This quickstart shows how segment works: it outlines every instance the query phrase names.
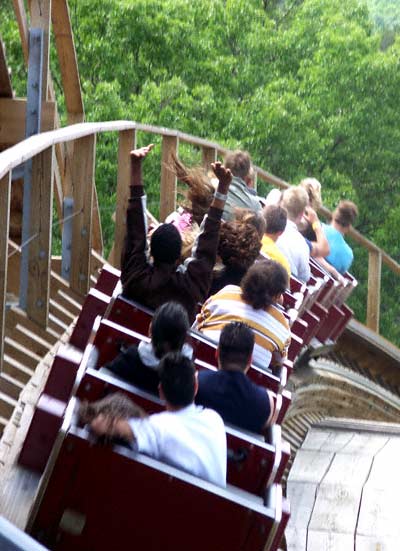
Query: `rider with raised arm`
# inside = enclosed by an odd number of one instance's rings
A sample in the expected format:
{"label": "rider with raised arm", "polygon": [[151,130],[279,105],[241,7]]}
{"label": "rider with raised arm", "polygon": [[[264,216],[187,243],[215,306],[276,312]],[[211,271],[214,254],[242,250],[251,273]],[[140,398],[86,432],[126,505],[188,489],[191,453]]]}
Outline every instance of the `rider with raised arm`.
{"label": "rider with raised arm", "polygon": [[146,202],[142,180],[142,161],[153,148],[153,144],[131,151],[131,181],[130,186],[131,192],[127,213],[127,230],[121,264],[122,268],[121,278],[124,296],[137,301],[153,309],[168,301],[174,300],[182,304],[188,312],[191,322],[195,317],[197,304],[204,302],[208,295],[213,269],[216,259],[221,218],[232,177],[230,170],[225,168],[219,161],[211,164],[218,181],[218,186],[208,213],[204,218],[199,236],[193,248],[191,257],[181,264],[180,259],[182,241],[178,230],[171,224],[162,224],[153,232],[150,242],[150,259],[148,254],[147,237]]}

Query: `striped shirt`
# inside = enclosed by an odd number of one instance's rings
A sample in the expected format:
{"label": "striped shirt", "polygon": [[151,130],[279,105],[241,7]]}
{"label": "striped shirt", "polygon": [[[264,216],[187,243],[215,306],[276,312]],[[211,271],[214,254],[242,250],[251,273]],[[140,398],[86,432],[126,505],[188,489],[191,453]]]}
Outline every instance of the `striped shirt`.
{"label": "striped shirt", "polygon": [[214,341],[218,342],[223,327],[229,323],[237,321],[246,323],[253,331],[255,336],[255,343],[252,363],[264,368],[270,365],[272,351],[278,351],[285,357],[290,341],[290,330],[287,320],[281,311],[273,305],[265,309],[256,310],[242,299],[240,286],[228,285],[216,294],[212,296],[206,301],[197,317],[194,328],[201,332]]}

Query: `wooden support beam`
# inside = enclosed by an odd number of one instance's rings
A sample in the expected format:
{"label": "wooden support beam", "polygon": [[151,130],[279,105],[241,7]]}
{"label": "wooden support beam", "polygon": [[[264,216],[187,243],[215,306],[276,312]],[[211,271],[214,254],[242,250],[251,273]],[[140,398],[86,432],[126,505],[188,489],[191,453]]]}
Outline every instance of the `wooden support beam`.
{"label": "wooden support beam", "polygon": [[[63,213],[62,208],[62,202],[64,196],[62,186],[62,176],[60,170],[61,163],[58,162],[58,153],[59,147],[55,146],[55,158],[56,162],[54,164],[54,189],[55,201],[57,212],[58,218],[61,222]],[[62,229],[62,222],[59,223]]]}
{"label": "wooden support beam", "polygon": [[59,339],[58,335],[54,334],[50,329],[45,330],[35,322],[28,318],[25,312],[17,307],[12,307],[7,311],[6,326],[7,335],[12,335],[21,345],[25,346],[31,350],[37,355],[44,356]]}
{"label": "wooden support beam", "polygon": [[29,50],[28,44],[29,40],[28,35],[28,26],[26,13],[24,4],[24,0],[13,0],[14,10],[18,24],[21,41],[22,48],[25,62],[26,66],[28,64]]}
{"label": "wooden support beam", "polygon": [[50,291],[49,287],[51,266],[51,248],[53,201],[53,187],[52,182],[54,155],[54,146],[33,157],[32,176],[31,205],[31,227],[30,234],[32,238],[29,247],[27,315],[44,329],[48,323]]}
{"label": "wooden support beam", "polygon": [[96,187],[94,184],[93,193],[93,209],[92,216],[93,214],[92,224],[92,247],[99,255],[103,256],[103,241],[101,221],[97,191]]}
{"label": "wooden support beam", "polygon": [[8,262],[8,238],[9,232],[10,210],[11,182],[11,173],[7,173],[0,181],[0,219],[2,223],[2,228],[0,232],[0,374],[2,370],[4,353],[5,324],[5,311],[7,284]]}
{"label": "wooden support beam", "polygon": [[119,133],[118,166],[118,173],[116,199],[116,212],[114,245],[113,246],[112,257],[110,257],[110,261],[116,268],[120,268],[121,255],[126,231],[126,211],[128,206],[130,177],[130,162],[129,155],[130,151],[136,147],[136,130],[127,130]]}
{"label": "wooden support beam", "polygon": [[66,0],[53,0],[52,5],[52,15],[53,31],[58,55],[66,105],[68,116],[68,123],[72,124],[84,121],[84,109],[81,91],[78,67],[75,48],[71,26],[68,4]]}
{"label": "wooden support beam", "polygon": [[[43,55],[42,94],[42,98],[44,102],[48,100],[56,103],[56,99],[53,82],[51,77],[49,63],[50,39],[50,27],[52,7],[52,0],[29,0],[30,20],[30,26],[43,29],[44,34]],[[56,172],[54,181],[56,186],[56,203],[58,214],[62,214],[63,194],[60,193],[64,186],[64,178],[66,171],[64,150],[60,143],[56,145],[56,157],[58,165]],[[18,9],[14,6],[16,12],[21,19],[26,18],[26,15],[23,2],[16,2],[19,4]],[[55,114],[52,120],[52,129],[61,127],[57,108],[55,108]],[[45,131],[45,122],[42,104],[42,109],[41,132]],[[22,37],[23,28],[20,26],[21,41],[23,42]],[[81,118],[74,122],[81,122]]]}
{"label": "wooden support beam", "polygon": [[13,97],[13,93],[10,76],[9,69],[7,64],[5,48],[3,41],[0,38],[0,97],[6,97],[11,98]]}
{"label": "wooden support beam", "polygon": [[[54,166],[54,177],[55,193],[56,205],[59,218],[61,221],[62,215],[62,206],[65,193],[65,181],[69,174],[66,164],[66,157],[64,144],[56,144],[55,149],[57,162]],[[50,102],[54,102],[55,106],[54,118],[52,120],[52,129],[60,128],[61,124],[58,112],[53,83],[51,79],[51,75],[49,75],[49,96]],[[43,104],[42,106],[42,131],[44,131],[43,126],[47,123],[43,116]]]}
{"label": "wooden support beam", "polygon": [[[75,48],[71,26],[68,4],[66,0],[52,0],[51,12],[55,42],[58,54],[65,99],[68,115],[68,124],[74,124],[84,121],[84,109],[81,91],[78,66],[76,56]],[[101,222],[96,188],[94,188],[93,208],[92,241],[93,248],[101,255],[103,254],[103,244]],[[70,167],[69,163],[66,163],[65,177],[66,181],[64,192],[67,196],[68,182],[71,182]],[[50,92],[50,97],[53,97],[54,93],[51,82],[49,82]],[[58,153],[57,158],[61,157]]]}
{"label": "wooden support beam", "polygon": [[380,309],[381,276],[382,258],[381,252],[369,251],[368,278],[368,288],[367,311],[367,327],[379,333]]}
{"label": "wooden support beam", "polygon": [[30,0],[30,27],[43,29],[44,36],[43,47],[43,59],[42,82],[42,101],[46,101],[50,98],[48,92],[50,79],[49,68],[50,36],[51,3],[51,0]]}
{"label": "wooden support beam", "polygon": [[160,220],[164,221],[169,214],[175,210],[176,206],[176,194],[177,180],[175,174],[167,167],[170,162],[172,153],[177,154],[178,144],[178,138],[175,136],[168,136],[164,135],[162,139],[161,179],[160,188]]}
{"label": "wooden support beam", "polygon": [[[26,99],[20,99],[0,98],[0,146],[10,146],[25,140],[25,121],[26,107],[27,103]],[[54,129],[54,125],[56,110],[56,106],[55,102],[46,102],[42,104],[42,132],[49,131]]]}
{"label": "wooden support beam", "polygon": [[18,402],[14,399],[10,397],[1,390],[0,391],[0,427],[2,427],[4,422],[3,419],[10,419],[16,407]]}
{"label": "wooden support beam", "polygon": [[[85,298],[80,294],[76,293],[70,289],[69,285],[57,272],[52,269],[50,277],[50,298],[54,300],[65,308],[70,311],[73,316],[78,315]],[[8,271],[7,292],[18,296],[19,289],[20,247],[10,239],[8,241]],[[52,257],[52,268],[54,262]]]}
{"label": "wooden support beam", "polygon": [[37,366],[42,358],[34,353],[31,349],[25,347],[17,341],[12,337],[6,337],[4,344],[4,353],[13,358],[20,363],[26,366],[30,369],[34,371]]}
{"label": "wooden support beam", "polygon": [[92,135],[76,140],[74,148],[74,155],[72,165],[72,179],[74,206],[74,212],[76,215],[73,220],[73,229],[71,265],[71,274],[70,285],[73,290],[81,294],[87,294],[90,284],[90,259],[92,235],[92,218],[94,190],[95,149],[96,135]]}
{"label": "wooden support beam", "polygon": [[[29,38],[27,16],[25,8],[24,0],[13,0],[14,10],[18,24],[22,48],[26,65],[28,64],[29,50],[28,41],[29,43]],[[56,202],[59,216],[62,212],[62,208],[63,196],[59,194],[64,184],[64,153],[61,144],[57,144],[56,149],[58,168],[56,175]],[[55,115],[52,119],[53,126],[51,128],[47,128],[46,121],[44,114],[44,106],[42,106],[42,131],[45,131],[60,127],[60,122],[56,106],[55,108]],[[55,97],[54,88],[50,74],[48,74],[48,80],[49,98],[51,102],[55,102]],[[6,142],[11,145],[21,140]],[[25,125],[19,127],[24,129]]]}
{"label": "wooden support beam", "polygon": [[91,274],[92,286],[94,283],[94,278],[98,279],[100,271],[103,267],[106,262],[108,262],[104,257],[100,255],[92,248],[91,255]]}
{"label": "wooden support beam", "polygon": [[68,283],[56,273],[52,271],[51,276],[51,298],[55,300],[62,305],[75,316],[79,314],[84,301],[84,297],[80,294],[76,293],[70,288]]}
{"label": "wooden support beam", "polygon": [[203,146],[202,149],[202,163],[204,167],[204,168],[207,172],[211,170],[211,163],[214,163],[217,159],[217,150],[214,148]]}

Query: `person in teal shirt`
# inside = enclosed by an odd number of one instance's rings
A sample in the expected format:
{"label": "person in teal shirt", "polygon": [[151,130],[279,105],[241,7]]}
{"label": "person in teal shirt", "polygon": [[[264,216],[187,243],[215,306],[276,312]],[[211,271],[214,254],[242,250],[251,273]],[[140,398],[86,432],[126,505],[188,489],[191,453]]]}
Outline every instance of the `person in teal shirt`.
{"label": "person in teal shirt", "polygon": [[342,200],[339,203],[333,214],[332,220],[329,225],[323,223],[323,229],[329,244],[330,250],[330,254],[325,259],[330,264],[342,275],[349,270],[353,260],[353,252],[351,248],[345,240],[344,236],[348,233],[358,214],[357,206],[352,201]]}

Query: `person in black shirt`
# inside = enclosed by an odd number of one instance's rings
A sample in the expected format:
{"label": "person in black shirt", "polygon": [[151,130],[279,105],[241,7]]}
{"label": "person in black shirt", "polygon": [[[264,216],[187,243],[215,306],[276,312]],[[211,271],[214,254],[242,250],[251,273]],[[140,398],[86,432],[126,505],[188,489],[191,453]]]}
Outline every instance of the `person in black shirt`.
{"label": "person in black shirt", "polygon": [[121,261],[121,280],[124,296],[154,310],[164,303],[172,300],[183,305],[188,312],[190,322],[194,321],[197,310],[197,304],[203,302],[208,296],[213,270],[215,264],[219,239],[219,233],[222,215],[232,177],[231,172],[218,161],[210,164],[218,180],[218,185],[190,257],[184,263],[180,263],[182,240],[177,228],[171,224],[161,224],[152,234],[150,241],[150,252],[147,245],[147,225],[146,202],[142,178],[142,162],[153,148],[153,143],[145,147],[131,151],[130,156],[131,165],[130,196],[127,209],[126,232]]}
{"label": "person in black shirt", "polygon": [[180,352],[191,359],[193,354],[191,346],[185,343],[186,335],[190,325],[186,309],[177,302],[167,302],[158,308],[154,314],[150,329],[151,343],[142,341],[138,346],[134,345],[122,350],[116,358],[102,367],[126,381],[154,394],[158,394],[159,377],[158,372],[158,365],[163,356],[170,352]]}

